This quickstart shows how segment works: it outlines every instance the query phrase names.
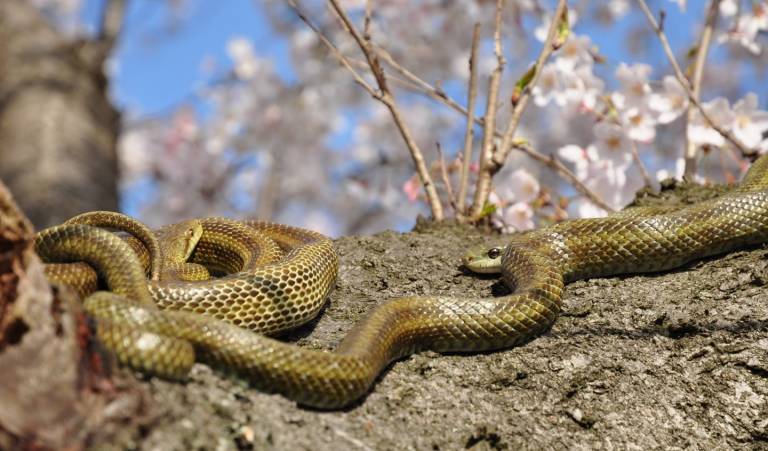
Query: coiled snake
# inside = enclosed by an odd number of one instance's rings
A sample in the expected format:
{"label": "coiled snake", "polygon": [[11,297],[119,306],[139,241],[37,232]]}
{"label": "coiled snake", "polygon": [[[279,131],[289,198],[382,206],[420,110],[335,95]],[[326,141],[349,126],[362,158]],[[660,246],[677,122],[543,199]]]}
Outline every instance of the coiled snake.
{"label": "coiled snake", "polygon": [[[85,308],[98,322],[98,337],[123,363],[168,377],[182,377],[196,357],[243,373],[255,386],[283,394],[305,405],[334,409],[358,400],[369,390],[378,375],[391,361],[422,350],[465,352],[506,348],[536,336],[550,327],[560,311],[564,283],[575,279],[633,272],[659,271],[768,239],[768,156],[756,161],[740,185],[724,196],[673,211],[630,210],[603,218],[571,220],[526,233],[513,235],[494,261],[492,253],[486,257],[513,293],[496,298],[400,297],[378,306],[351,329],[333,353],[307,349],[275,340],[253,332],[272,333],[295,325],[316,314],[334,283],[338,262],[329,240],[312,232],[264,223],[244,222],[245,226],[272,234],[285,255],[274,261],[218,279],[198,282],[146,281],[144,271],[128,245],[113,234],[84,224],[67,224],[42,231],[36,237],[37,251],[49,261],[84,261],[98,269],[112,293],[99,292],[85,299]],[[214,253],[216,241],[229,235],[216,227],[231,220],[203,220],[202,254]],[[209,255],[198,260],[219,262],[219,269],[232,270],[227,259]],[[240,263],[257,259],[240,254],[229,245],[229,255]],[[219,238],[205,239],[205,233],[219,233]],[[207,311],[220,319],[194,313]],[[249,330],[219,319],[247,326]],[[157,309],[153,297],[165,310]]]}

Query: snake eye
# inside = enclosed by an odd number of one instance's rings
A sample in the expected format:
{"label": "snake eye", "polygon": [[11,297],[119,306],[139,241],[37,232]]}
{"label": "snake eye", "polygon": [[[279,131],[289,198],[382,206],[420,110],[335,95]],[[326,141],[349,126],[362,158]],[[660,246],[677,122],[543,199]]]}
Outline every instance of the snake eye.
{"label": "snake eye", "polygon": [[487,254],[490,259],[495,259],[499,257],[501,253],[501,249],[497,247],[495,247],[488,250]]}

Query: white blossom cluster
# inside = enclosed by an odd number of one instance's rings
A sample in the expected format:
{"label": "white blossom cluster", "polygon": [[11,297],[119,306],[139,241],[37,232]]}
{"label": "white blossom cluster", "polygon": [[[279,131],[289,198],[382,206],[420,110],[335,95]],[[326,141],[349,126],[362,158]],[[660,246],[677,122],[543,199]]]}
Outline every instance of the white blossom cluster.
{"label": "white blossom cluster", "polygon": [[[594,70],[598,55],[588,36],[573,35],[542,70],[541,79],[533,89],[534,103],[541,108],[547,107],[548,120],[555,123],[568,122],[583,129],[591,128],[587,142],[563,144],[557,151],[558,156],[571,164],[578,179],[614,209],[620,209],[632,200],[636,191],[645,184],[632,153],[638,151],[638,159],[647,160],[646,155],[654,147],[659,130],[685,122],[681,119],[689,106],[688,93],[673,75],[666,75],[659,82],[651,79],[653,68],[646,64],[619,63],[614,75],[617,86],[615,90],[604,89],[607,83],[595,75]],[[759,109],[757,94],[748,93],[731,107],[725,96],[701,102],[708,117],[719,127],[731,133],[746,147],[764,152],[768,147],[764,134],[768,133],[768,112]],[[522,169],[496,181],[497,187],[492,200],[500,206],[494,213],[493,221],[508,230],[526,230],[535,226],[533,219],[538,207],[535,198],[524,200],[518,195],[505,195],[526,186],[539,188],[534,174]],[[693,109],[692,119],[673,142],[677,149],[683,149],[685,137],[698,148],[708,150],[714,148],[734,159],[740,158],[720,132],[714,129],[697,109]],[[736,27],[721,37],[729,36],[742,24],[749,24],[750,29],[764,30],[768,5],[751,3],[751,13],[744,13],[734,23]],[[570,201],[569,214],[578,217],[604,216],[607,212],[581,195]],[[657,170],[653,182],[671,176],[682,178],[684,166],[682,152],[678,152],[673,173],[666,168]],[[720,6],[723,16],[733,19],[736,13],[735,2],[724,2]],[[752,33],[747,41],[738,42],[757,54],[759,48]],[[613,1],[611,10],[617,15],[627,11],[620,1]],[[573,120],[574,116],[589,117],[590,121],[586,123]],[[584,131],[569,130],[572,136],[584,137]],[[545,31],[537,34],[541,41],[545,35]],[[703,177],[697,176],[696,181],[705,181]],[[678,2],[683,9],[686,2]]]}
{"label": "white blossom cluster", "polygon": [[[214,108],[209,119],[193,118],[196,130],[180,151],[168,149],[164,143],[179,133],[178,114],[168,121],[134,126],[120,141],[125,191],[132,192],[152,180],[151,195],[134,208],[150,223],[161,224],[183,217],[217,214],[236,216],[266,215],[273,219],[309,227],[334,235],[409,226],[418,213],[425,213],[421,192],[409,200],[403,188],[412,178],[412,163],[388,111],[353,83],[350,74],[334,60],[313,32],[292,17],[284,4],[267,5],[275,18],[290,17],[289,22],[278,27],[289,30],[287,41],[295,72],[289,78],[278,72],[272,62],[261,56],[252,42],[244,37],[233,37],[226,48],[232,64],[201,96]],[[378,44],[387,49],[395,59],[427,79],[452,79],[466,78],[467,55],[462,52],[460,58],[450,52],[435,52],[436,45],[466,49],[473,21],[486,21],[493,17],[493,8],[471,2],[446,8],[439,1],[377,3],[377,16],[370,29]],[[437,142],[454,142],[463,126],[461,118],[417,95],[403,91],[393,82],[400,101],[400,108],[418,143],[433,162]],[[305,2],[309,15],[320,24],[340,50],[358,60],[363,60],[353,41],[328,14],[322,2]],[[366,2],[342,2],[358,20]],[[437,27],[454,32],[441,35]],[[401,20],[404,14],[413,20]]]}
{"label": "white blossom cluster", "polygon": [[[260,216],[314,228],[331,234],[360,233],[410,225],[417,213],[426,213],[424,197],[410,157],[387,109],[367,94],[285,2],[264,2],[261,7],[286,45],[291,69],[279,68],[247,37],[233,36],[226,49],[230,61],[203,64],[210,81],[197,93],[205,114],[182,104],[174,114],[157,119],[128,118],[120,144],[123,188],[131,210],[153,225],[203,215]],[[605,60],[591,37],[580,31],[583,23],[592,31],[619,22],[634,10],[636,1],[612,0],[605,2],[574,2],[569,13],[571,36],[544,66],[518,133],[540,152],[563,160],[582,184],[616,210],[626,205],[645,182],[639,163],[646,165],[653,183],[667,176],[682,176],[682,154],[686,137],[707,154],[701,180],[729,180],[727,172],[744,167],[742,156],[696,111],[685,128],[689,97],[660,54],[653,65],[634,63],[628,50],[625,61]],[[495,2],[469,0],[450,2],[439,0],[384,0],[375,2],[369,31],[374,44],[385,49],[400,65],[461,104],[465,104],[470,40],[474,23],[482,23],[477,114],[483,114],[488,76],[496,65],[492,41]],[[513,151],[502,171],[494,178],[492,221],[505,231],[526,230],[548,221],[606,214],[551,171]],[[445,154],[450,182],[456,185],[466,118],[422,94],[395,67],[382,63],[404,119],[425,156],[440,193],[445,195],[436,149],[439,142]],[[768,116],[756,94],[742,91],[733,79],[734,69],[707,65],[702,103],[710,118],[750,148],[764,150]],[[504,12],[503,47],[507,61],[500,96],[499,124],[505,124],[510,115],[509,95],[514,84],[535,57],[549,26],[552,2],[526,0],[507,3]],[[714,43],[724,59],[764,65],[761,35],[768,28],[766,2],[722,0]],[[372,86],[375,82],[358,47],[322,0],[304,0],[301,7]],[[366,1],[346,0],[340,2],[362,30]],[[610,29],[618,39],[637,45],[638,29]],[[54,4],[80,4],[75,0],[32,0],[49,9]],[[683,10],[693,6],[679,0],[662,5]],[[657,49],[659,41],[649,32],[644,45]],[[478,155],[481,128],[476,127],[474,155]]]}
{"label": "white blossom cluster", "polygon": [[[762,48],[758,41],[758,36],[760,32],[768,31],[768,5],[763,1],[748,2],[747,7],[739,0],[722,0],[719,6],[720,14],[729,20],[724,32],[720,33],[717,39],[720,43],[729,42],[739,45],[747,50],[751,53],[757,55],[762,53]],[[684,7],[686,2],[683,0],[680,4]]]}

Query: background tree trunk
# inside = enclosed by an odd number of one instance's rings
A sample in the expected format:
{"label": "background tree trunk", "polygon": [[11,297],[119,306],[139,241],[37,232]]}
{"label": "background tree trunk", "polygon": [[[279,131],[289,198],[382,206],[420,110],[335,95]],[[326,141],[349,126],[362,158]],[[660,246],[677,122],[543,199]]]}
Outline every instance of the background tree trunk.
{"label": "background tree trunk", "polygon": [[80,212],[97,209],[116,210],[118,206],[116,141],[119,128],[119,115],[107,98],[107,82],[102,66],[115,39],[71,40],[57,32],[27,0],[1,0],[0,5],[0,177],[9,187],[24,211],[38,228],[58,223]]}

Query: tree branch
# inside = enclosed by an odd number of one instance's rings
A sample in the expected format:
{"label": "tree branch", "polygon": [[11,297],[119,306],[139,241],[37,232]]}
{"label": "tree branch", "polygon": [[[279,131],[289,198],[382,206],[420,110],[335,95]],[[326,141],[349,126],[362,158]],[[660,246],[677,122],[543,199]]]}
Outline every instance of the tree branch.
{"label": "tree branch", "polygon": [[[704,68],[718,16],[720,0],[712,0],[709,9],[703,30],[698,43],[696,51],[696,57],[692,70],[693,73],[691,82],[692,94],[696,99],[700,98],[701,87]],[[688,135],[686,126],[685,138],[684,169],[684,179],[692,180],[697,171],[696,150],[696,146],[690,139]],[[686,114],[686,124],[690,123],[694,115],[695,107],[689,103]]]}
{"label": "tree branch", "polygon": [[592,191],[578,179],[576,175],[572,172],[558,159],[553,155],[546,155],[537,151],[526,142],[513,143],[513,147],[517,150],[521,151],[530,157],[539,162],[544,164],[559,175],[573,186],[576,191],[587,198],[597,206],[609,212],[613,212],[616,210],[610,206],[600,197]]}
{"label": "tree branch", "polygon": [[[470,117],[468,109],[464,107],[442,90],[433,86],[400,64],[383,48],[371,43],[372,47],[387,64],[404,78],[400,79],[395,78],[391,80],[398,82],[443,104],[466,117]],[[574,173],[555,156],[541,153],[528,143],[513,143],[513,147],[533,159],[547,166],[573,187],[579,193],[601,208],[610,212],[615,211],[602,198],[591,190],[578,179]],[[312,29],[334,56],[353,76],[356,82],[362,86],[374,98],[379,99],[380,93],[362,78],[353,67],[353,60],[342,54],[336,47],[310,19],[303,13],[294,0],[289,0],[289,3],[300,19]],[[473,117],[474,124],[484,127],[485,123],[483,117]],[[495,129],[494,134],[495,138],[501,138],[502,133]],[[361,60],[360,64],[364,64]]]}
{"label": "tree branch", "polygon": [[[377,47],[378,54],[396,71],[405,79],[393,79],[433,99],[442,103],[457,112],[468,117],[469,111],[443,91],[431,85],[395,61],[385,49]],[[558,159],[553,155],[546,155],[536,151],[529,143],[519,144],[513,141],[512,145],[516,149],[521,151],[529,157],[544,164],[554,171],[575,188],[578,192],[603,209],[610,212],[615,211],[604,200],[585,185]],[[474,117],[474,123],[482,127],[486,125],[483,117]],[[496,129],[493,134],[497,138],[501,138],[502,134]]]}
{"label": "tree branch", "polygon": [[445,186],[446,191],[450,204],[454,210],[454,211],[457,216],[460,214],[457,209],[457,205],[449,175],[446,166],[443,152],[441,146],[439,142],[437,142],[436,147],[438,155],[438,162],[442,180]]}
{"label": "tree branch", "polygon": [[464,144],[462,156],[462,166],[459,181],[459,191],[456,209],[457,216],[461,216],[465,215],[465,206],[467,194],[469,169],[471,162],[474,132],[474,113],[477,94],[477,63],[480,29],[480,23],[475,23],[473,31],[470,57],[469,60],[469,66],[470,74],[468,82],[468,97],[465,134],[464,139]]}
{"label": "tree branch", "polygon": [[353,67],[350,61],[324,34],[309,18],[298,5],[295,0],[288,0],[289,4],[297,15],[318,37],[321,41],[337,60],[344,67],[350,72],[353,77],[355,82],[368,92],[374,99],[380,99],[380,93],[368,83],[365,80]]}
{"label": "tree branch", "polygon": [[98,40],[104,46],[103,50],[105,55],[109,53],[114,46],[121,31],[123,26],[127,0],[108,0],[104,6],[100,22],[100,28]]}
{"label": "tree branch", "polygon": [[330,4],[344,24],[347,31],[357,43],[364,55],[377,82],[380,92],[378,99],[388,108],[395,123],[409,150],[417,172],[424,187],[427,198],[434,220],[441,221],[444,217],[442,206],[434,184],[425,163],[422,153],[414,139],[400,112],[393,95],[388,86],[386,76],[369,38],[363,38],[353,24],[337,0],[329,0]]}
{"label": "tree branch", "polygon": [[691,85],[680,68],[665,34],[651,12],[645,0],[638,0],[639,5],[658,37],[662,45],[664,51],[673,69],[674,74],[678,81],[686,92],[690,102],[696,107],[701,115],[710,127],[717,131],[721,136],[739,150],[745,156],[750,156],[755,154],[755,150],[750,150],[731,133],[727,130],[717,125],[703,107],[698,99],[694,94]]}
{"label": "tree branch", "polygon": [[486,111],[484,119],[483,141],[479,158],[479,172],[475,190],[473,202],[470,208],[469,215],[473,220],[478,220],[490,192],[492,173],[487,169],[494,151],[498,95],[501,75],[506,62],[501,47],[501,16],[504,0],[497,0],[496,7],[494,37],[494,50],[497,61],[497,65],[490,76],[487,99]]}
{"label": "tree branch", "polygon": [[531,95],[532,88],[536,85],[540,76],[541,70],[544,64],[555,49],[555,39],[558,35],[558,31],[561,21],[567,20],[567,4],[566,0],[559,0],[551,22],[547,37],[544,43],[541,51],[533,67],[533,74],[531,79],[522,90],[514,106],[510,120],[499,147],[493,158],[493,164],[489,169],[493,174],[499,170],[504,164],[508,155],[513,148],[512,144],[515,132],[518,126],[523,113],[526,108]]}
{"label": "tree branch", "polygon": [[649,174],[645,165],[639,155],[637,143],[634,139],[629,139],[631,147],[631,152],[633,159],[639,170],[644,181],[644,185],[649,188],[653,188],[653,181]]}
{"label": "tree branch", "polygon": [[463,106],[449,96],[443,90],[431,85],[403,66],[396,61],[387,50],[374,44],[374,48],[378,55],[393,69],[412,83],[415,88],[428,96],[445,104],[459,113],[466,115],[467,111]]}

